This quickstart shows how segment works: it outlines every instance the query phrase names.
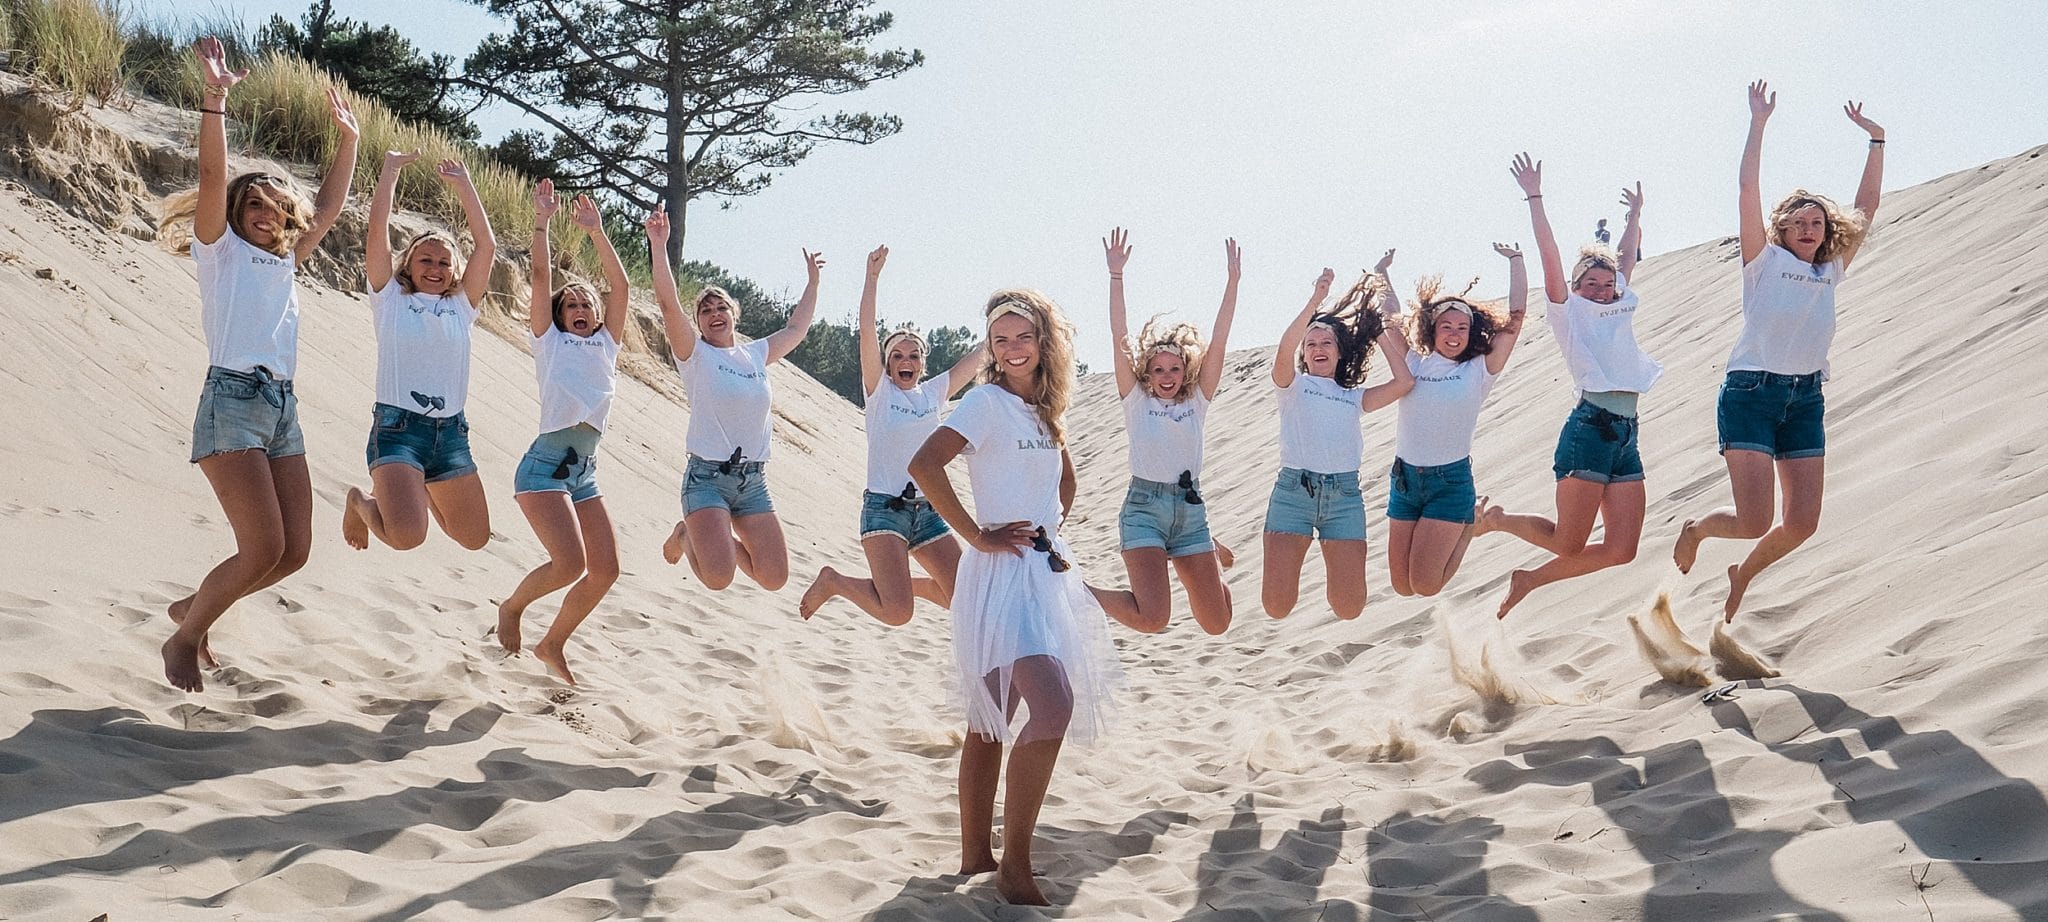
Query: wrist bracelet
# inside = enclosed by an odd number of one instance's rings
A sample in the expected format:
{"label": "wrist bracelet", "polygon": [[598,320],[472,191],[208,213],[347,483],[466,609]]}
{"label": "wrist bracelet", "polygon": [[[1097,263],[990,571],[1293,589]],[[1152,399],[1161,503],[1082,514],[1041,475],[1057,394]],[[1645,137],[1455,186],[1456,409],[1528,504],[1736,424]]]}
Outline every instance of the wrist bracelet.
{"label": "wrist bracelet", "polygon": [[1529,201],[1542,198],[1541,193],[1532,195],[1525,196],[1525,201]]}
{"label": "wrist bracelet", "polygon": [[1869,143],[1873,145],[1881,145],[1885,144],[1885,140],[1881,138],[1872,138]]}
{"label": "wrist bracelet", "polygon": [[224,110],[209,109],[202,106],[197,110],[203,113],[225,116],[226,114]]}
{"label": "wrist bracelet", "polygon": [[1121,274],[1113,273],[1108,276],[1112,280],[1123,280],[1124,276]]}

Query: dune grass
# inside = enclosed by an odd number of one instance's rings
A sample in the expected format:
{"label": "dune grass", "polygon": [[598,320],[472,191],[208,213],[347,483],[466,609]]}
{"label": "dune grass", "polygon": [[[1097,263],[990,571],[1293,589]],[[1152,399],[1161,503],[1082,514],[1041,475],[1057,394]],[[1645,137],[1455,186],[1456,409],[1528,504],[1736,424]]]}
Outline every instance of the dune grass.
{"label": "dune grass", "polygon": [[0,11],[0,45],[9,51],[7,68],[77,97],[105,104],[120,92],[124,83],[122,60],[126,45],[115,4],[109,0],[10,0]]}

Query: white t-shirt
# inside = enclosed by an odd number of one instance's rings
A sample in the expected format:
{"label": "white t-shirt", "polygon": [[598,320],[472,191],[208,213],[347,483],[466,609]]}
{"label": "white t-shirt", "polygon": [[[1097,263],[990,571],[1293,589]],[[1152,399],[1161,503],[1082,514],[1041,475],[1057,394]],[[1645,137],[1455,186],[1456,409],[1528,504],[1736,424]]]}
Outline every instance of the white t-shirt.
{"label": "white t-shirt", "polygon": [[868,449],[867,491],[898,496],[910,480],[908,469],[909,461],[939,425],[941,412],[950,392],[950,375],[942,372],[912,389],[900,388],[885,376],[878,383],[875,392],[865,399],[865,414]]}
{"label": "white t-shirt", "polygon": [[588,336],[580,336],[551,325],[547,332],[532,340],[541,409],[540,432],[552,432],[585,423],[602,432],[616,391],[616,373],[621,344],[602,328]]}
{"label": "white t-shirt", "polygon": [[687,451],[701,458],[714,461],[726,461],[738,447],[743,461],[767,461],[770,453],[772,398],[766,360],[770,343],[764,338],[722,349],[699,338],[687,360],[676,363],[690,401],[690,416],[686,438]]}
{"label": "white t-shirt", "polygon": [[1829,370],[1828,355],[1836,325],[1835,288],[1845,273],[1840,259],[1822,266],[1820,271],[1779,245],[1767,244],[1759,255],[1742,268],[1742,297],[1743,327],[1726,366],[1729,371],[1752,370],[1799,376],[1819,371],[1825,379]]}
{"label": "white t-shirt", "polygon": [[1063,467],[1061,449],[1042,425],[1037,410],[997,384],[988,384],[969,390],[943,424],[964,437],[976,521],[984,526],[1024,520],[1046,527],[1049,534],[1056,530],[1060,516],[1059,490]]}
{"label": "white t-shirt", "polygon": [[1129,443],[1130,470],[1134,477],[1159,483],[1177,483],[1181,471],[1190,471],[1197,479],[1202,474],[1204,429],[1209,401],[1199,386],[1194,387],[1185,400],[1169,403],[1154,396],[1141,384],[1137,384],[1122,401]]}
{"label": "white t-shirt", "polygon": [[1497,377],[1488,370],[1484,355],[1459,363],[1437,353],[1424,356],[1409,352],[1406,363],[1416,379],[1415,387],[1398,402],[1396,456],[1412,466],[1429,467],[1452,463],[1469,457],[1480,408]]}
{"label": "white t-shirt", "polygon": [[1361,425],[1363,387],[1343,388],[1333,378],[1316,376],[1297,371],[1290,387],[1277,388],[1280,422],[1281,466],[1321,474],[1356,472],[1362,463],[1363,443]]}
{"label": "white t-shirt", "polygon": [[1632,325],[1639,301],[1624,277],[1616,273],[1617,300],[1603,305],[1572,292],[1562,304],[1551,303],[1545,313],[1579,392],[1614,391],[1646,393],[1662,374],[1663,366],[1639,348]]}
{"label": "white t-shirt", "polygon": [[444,296],[405,292],[395,276],[380,290],[372,293],[371,305],[378,346],[376,401],[432,417],[451,417],[461,412],[465,403],[471,362],[471,330],[480,313],[459,288]]}
{"label": "white t-shirt", "polygon": [[295,374],[299,312],[294,281],[295,258],[289,255],[278,257],[243,240],[230,227],[211,245],[193,238],[191,253],[196,263],[202,307],[202,325],[208,342],[209,364],[246,373],[264,367],[276,378],[289,379]]}

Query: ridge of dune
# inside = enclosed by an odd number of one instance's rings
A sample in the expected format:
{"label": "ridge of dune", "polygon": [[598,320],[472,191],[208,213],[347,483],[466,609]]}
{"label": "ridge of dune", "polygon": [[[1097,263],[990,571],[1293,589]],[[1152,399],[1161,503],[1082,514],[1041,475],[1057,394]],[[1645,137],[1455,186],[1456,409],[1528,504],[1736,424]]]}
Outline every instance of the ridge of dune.
{"label": "ridge of dune", "polygon": [[[165,111],[65,114],[132,143],[129,154],[88,159],[43,150],[0,158],[0,305],[8,332],[0,389],[13,437],[0,441],[0,541],[11,559],[0,587],[0,918],[184,919],[235,911],[252,918],[1360,918],[1499,919],[2048,918],[2048,713],[2036,600],[2048,590],[2047,359],[2048,145],[1887,195],[1874,235],[1844,286],[1830,397],[1828,504],[1819,536],[1756,581],[1731,637],[1784,674],[1741,684],[1725,704],[1659,678],[1629,633],[1663,593],[1694,648],[1708,648],[1735,543],[1711,542],[1685,578],[1667,559],[1679,522],[1726,500],[1713,423],[1715,389],[1739,316],[1732,238],[1651,257],[1638,270],[1640,341],[1668,370],[1643,407],[1650,510],[1635,563],[1537,592],[1503,625],[1491,617],[1509,571],[1541,554],[1504,536],[1479,538],[1454,584],[1432,601],[1393,597],[1381,552],[1393,412],[1366,417],[1371,600],[1361,620],[1338,623],[1321,605],[1321,558],[1311,553],[1296,614],[1278,623],[1258,612],[1259,526],[1278,455],[1266,347],[1233,352],[1211,417],[1205,490],[1216,534],[1237,548],[1235,624],[1221,638],[1204,635],[1181,610],[1162,636],[1116,635],[1130,684],[1116,735],[1064,755],[1043,815],[1039,855],[1056,908],[1036,915],[1000,907],[987,879],[957,879],[953,774],[959,737],[946,615],[928,606],[893,631],[836,602],[808,623],[795,618],[796,595],[821,563],[864,568],[853,526],[864,468],[860,412],[786,363],[777,366],[772,486],[791,544],[791,585],[705,593],[657,552],[677,512],[687,407],[656,359],[621,385],[599,477],[620,532],[623,577],[573,641],[581,689],[555,684],[530,657],[506,660],[489,637],[495,603],[542,554],[508,492],[537,418],[531,360],[512,339],[477,337],[468,413],[496,527],[486,550],[466,553],[438,534],[415,552],[350,551],[337,538],[341,492],[366,478],[360,453],[376,363],[366,297],[303,283],[300,395],[315,489],[313,558],[304,571],[238,604],[214,632],[226,668],[193,697],[163,685],[156,649],[169,629],[162,610],[231,547],[217,504],[184,453],[205,354],[190,263],[156,248],[133,208],[178,179]],[[1481,490],[1514,508],[1549,508],[1551,446],[1573,396],[1548,330],[1535,323],[1482,413],[1474,460]],[[1122,583],[1114,523],[1128,469],[1112,380],[1083,379],[1068,424],[1082,489],[1069,537],[1092,581]]]}

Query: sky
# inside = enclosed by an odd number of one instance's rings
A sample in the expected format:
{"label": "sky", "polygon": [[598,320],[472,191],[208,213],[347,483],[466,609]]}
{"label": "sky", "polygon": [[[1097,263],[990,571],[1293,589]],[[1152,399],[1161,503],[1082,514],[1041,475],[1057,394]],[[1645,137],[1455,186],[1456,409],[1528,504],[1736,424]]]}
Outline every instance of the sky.
{"label": "sky", "polygon": [[[1223,238],[1234,235],[1245,251],[1234,347],[1274,343],[1326,265],[1345,283],[1395,247],[1394,282],[1406,292],[1418,275],[1481,276],[1480,295],[1503,293],[1507,273],[1491,242],[1532,243],[1526,209],[1506,167],[1524,149],[1545,163],[1545,205],[1568,251],[1605,216],[1619,238],[1623,184],[1643,183],[1645,250],[1653,255],[1735,233],[1735,174],[1747,126],[1746,83],[1764,77],[1780,95],[1763,150],[1765,200],[1799,186],[1851,200],[1867,139],[1841,112],[1851,98],[1888,131],[1886,189],[1898,189],[2048,143],[2048,93],[2042,93],[2038,38],[2048,34],[2048,3],[1756,3],[1545,0],[1392,3],[1096,2],[979,3],[894,0],[895,25],[881,45],[923,50],[926,66],[857,94],[817,100],[811,112],[876,111],[902,116],[903,132],[871,146],[826,145],[755,197],[692,204],[686,252],[793,297],[803,284],[803,247],[827,254],[820,316],[849,318],[857,306],[865,254],[879,243],[892,249],[879,291],[886,320],[973,326],[990,291],[1019,284],[1050,293],[1079,329],[1079,356],[1100,370],[1108,361],[1106,272],[1099,241],[1113,225],[1130,228],[1134,252],[1125,276],[1133,325],[1160,311],[1209,327],[1223,286]],[[495,23],[480,7],[454,0],[355,0],[337,5],[349,17],[397,26],[424,48],[464,56]],[[222,7],[258,24],[275,11],[296,18],[306,3],[251,0]],[[502,108],[480,118],[489,140],[524,123]],[[147,16],[191,7],[161,0],[134,3]]]}

